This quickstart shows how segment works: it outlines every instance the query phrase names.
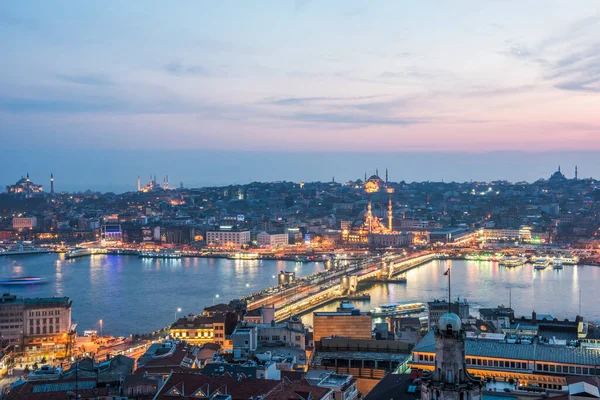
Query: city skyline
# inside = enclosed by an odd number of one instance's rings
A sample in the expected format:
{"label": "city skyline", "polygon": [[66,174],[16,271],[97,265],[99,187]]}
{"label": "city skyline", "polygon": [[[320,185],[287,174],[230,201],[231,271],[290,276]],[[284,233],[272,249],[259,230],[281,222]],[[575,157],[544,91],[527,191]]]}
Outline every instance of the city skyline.
{"label": "city skyline", "polygon": [[51,152],[66,148],[74,152],[123,149],[142,150],[133,155],[140,163],[146,150],[261,151],[265,152],[312,151],[368,152],[378,148],[391,152],[579,151],[600,149],[596,117],[600,77],[595,39],[600,31],[600,19],[594,2],[577,1],[578,7],[558,2],[546,4],[542,10],[537,2],[506,3],[486,2],[403,5],[389,1],[370,8],[359,2],[334,2],[324,5],[308,1],[244,4],[223,2],[215,5],[190,2],[180,9],[147,2],[142,9],[134,3],[113,2],[6,4],[0,9],[2,45],[9,57],[1,68],[0,124],[3,143],[22,157],[32,150]]}

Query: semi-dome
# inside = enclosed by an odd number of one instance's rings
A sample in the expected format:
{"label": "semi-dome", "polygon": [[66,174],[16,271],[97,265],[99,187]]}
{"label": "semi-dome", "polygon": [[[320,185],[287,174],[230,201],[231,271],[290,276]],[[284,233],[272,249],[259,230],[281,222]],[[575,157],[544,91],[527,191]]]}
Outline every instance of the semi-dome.
{"label": "semi-dome", "polygon": [[439,330],[443,332],[447,332],[449,325],[453,332],[459,332],[461,328],[461,321],[458,315],[454,313],[446,313],[442,315],[438,323]]}

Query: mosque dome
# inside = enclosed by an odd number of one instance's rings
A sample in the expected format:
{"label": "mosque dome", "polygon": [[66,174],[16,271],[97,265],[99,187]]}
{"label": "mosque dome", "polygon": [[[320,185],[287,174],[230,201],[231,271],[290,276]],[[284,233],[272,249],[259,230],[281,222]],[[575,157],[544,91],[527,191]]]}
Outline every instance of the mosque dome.
{"label": "mosque dome", "polygon": [[377,175],[371,175],[373,176],[369,177],[368,181],[380,183],[382,181],[380,177]]}
{"label": "mosque dome", "polygon": [[459,332],[461,328],[461,321],[458,315],[454,313],[446,313],[442,315],[438,323],[439,330],[443,332],[447,332],[449,326],[451,326],[452,332]]}

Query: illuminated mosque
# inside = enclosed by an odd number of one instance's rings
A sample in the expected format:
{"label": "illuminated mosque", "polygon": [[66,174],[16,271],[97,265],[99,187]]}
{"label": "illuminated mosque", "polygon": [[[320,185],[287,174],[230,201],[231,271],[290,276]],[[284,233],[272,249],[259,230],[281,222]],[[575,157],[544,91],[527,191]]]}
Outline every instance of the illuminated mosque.
{"label": "illuminated mosque", "polygon": [[[386,178],[384,182],[380,177],[376,169],[376,173],[367,179],[365,173],[364,189],[368,197],[367,208],[361,212],[348,229],[343,231],[343,238],[347,243],[366,244],[380,246],[397,246],[410,244],[412,241],[412,235],[393,230],[393,209],[392,196],[394,189],[390,187],[388,180],[388,172],[386,168]],[[379,196],[388,194],[388,204],[386,217],[387,221],[384,221],[373,214],[373,197],[377,195]]]}
{"label": "illuminated mosque", "polygon": [[[21,177],[14,185],[6,186],[6,193],[13,194],[23,194],[28,198],[33,196],[39,194],[43,193],[43,189],[42,185],[35,184],[30,180],[29,173],[27,173],[26,177]],[[51,178],[52,186],[53,191],[53,175]]]}

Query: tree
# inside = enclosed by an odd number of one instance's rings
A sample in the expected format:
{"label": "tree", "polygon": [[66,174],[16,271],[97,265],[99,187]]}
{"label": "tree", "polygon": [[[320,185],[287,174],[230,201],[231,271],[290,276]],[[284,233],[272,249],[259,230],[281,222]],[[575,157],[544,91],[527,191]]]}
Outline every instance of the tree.
{"label": "tree", "polygon": [[34,372],[36,370],[38,370],[38,363],[36,362],[34,362],[33,367]]}
{"label": "tree", "polygon": [[46,364],[47,360],[45,356],[44,356],[41,361],[42,364]]}
{"label": "tree", "polygon": [[27,374],[29,374],[30,370],[28,365],[26,365],[24,369],[24,373]]}

